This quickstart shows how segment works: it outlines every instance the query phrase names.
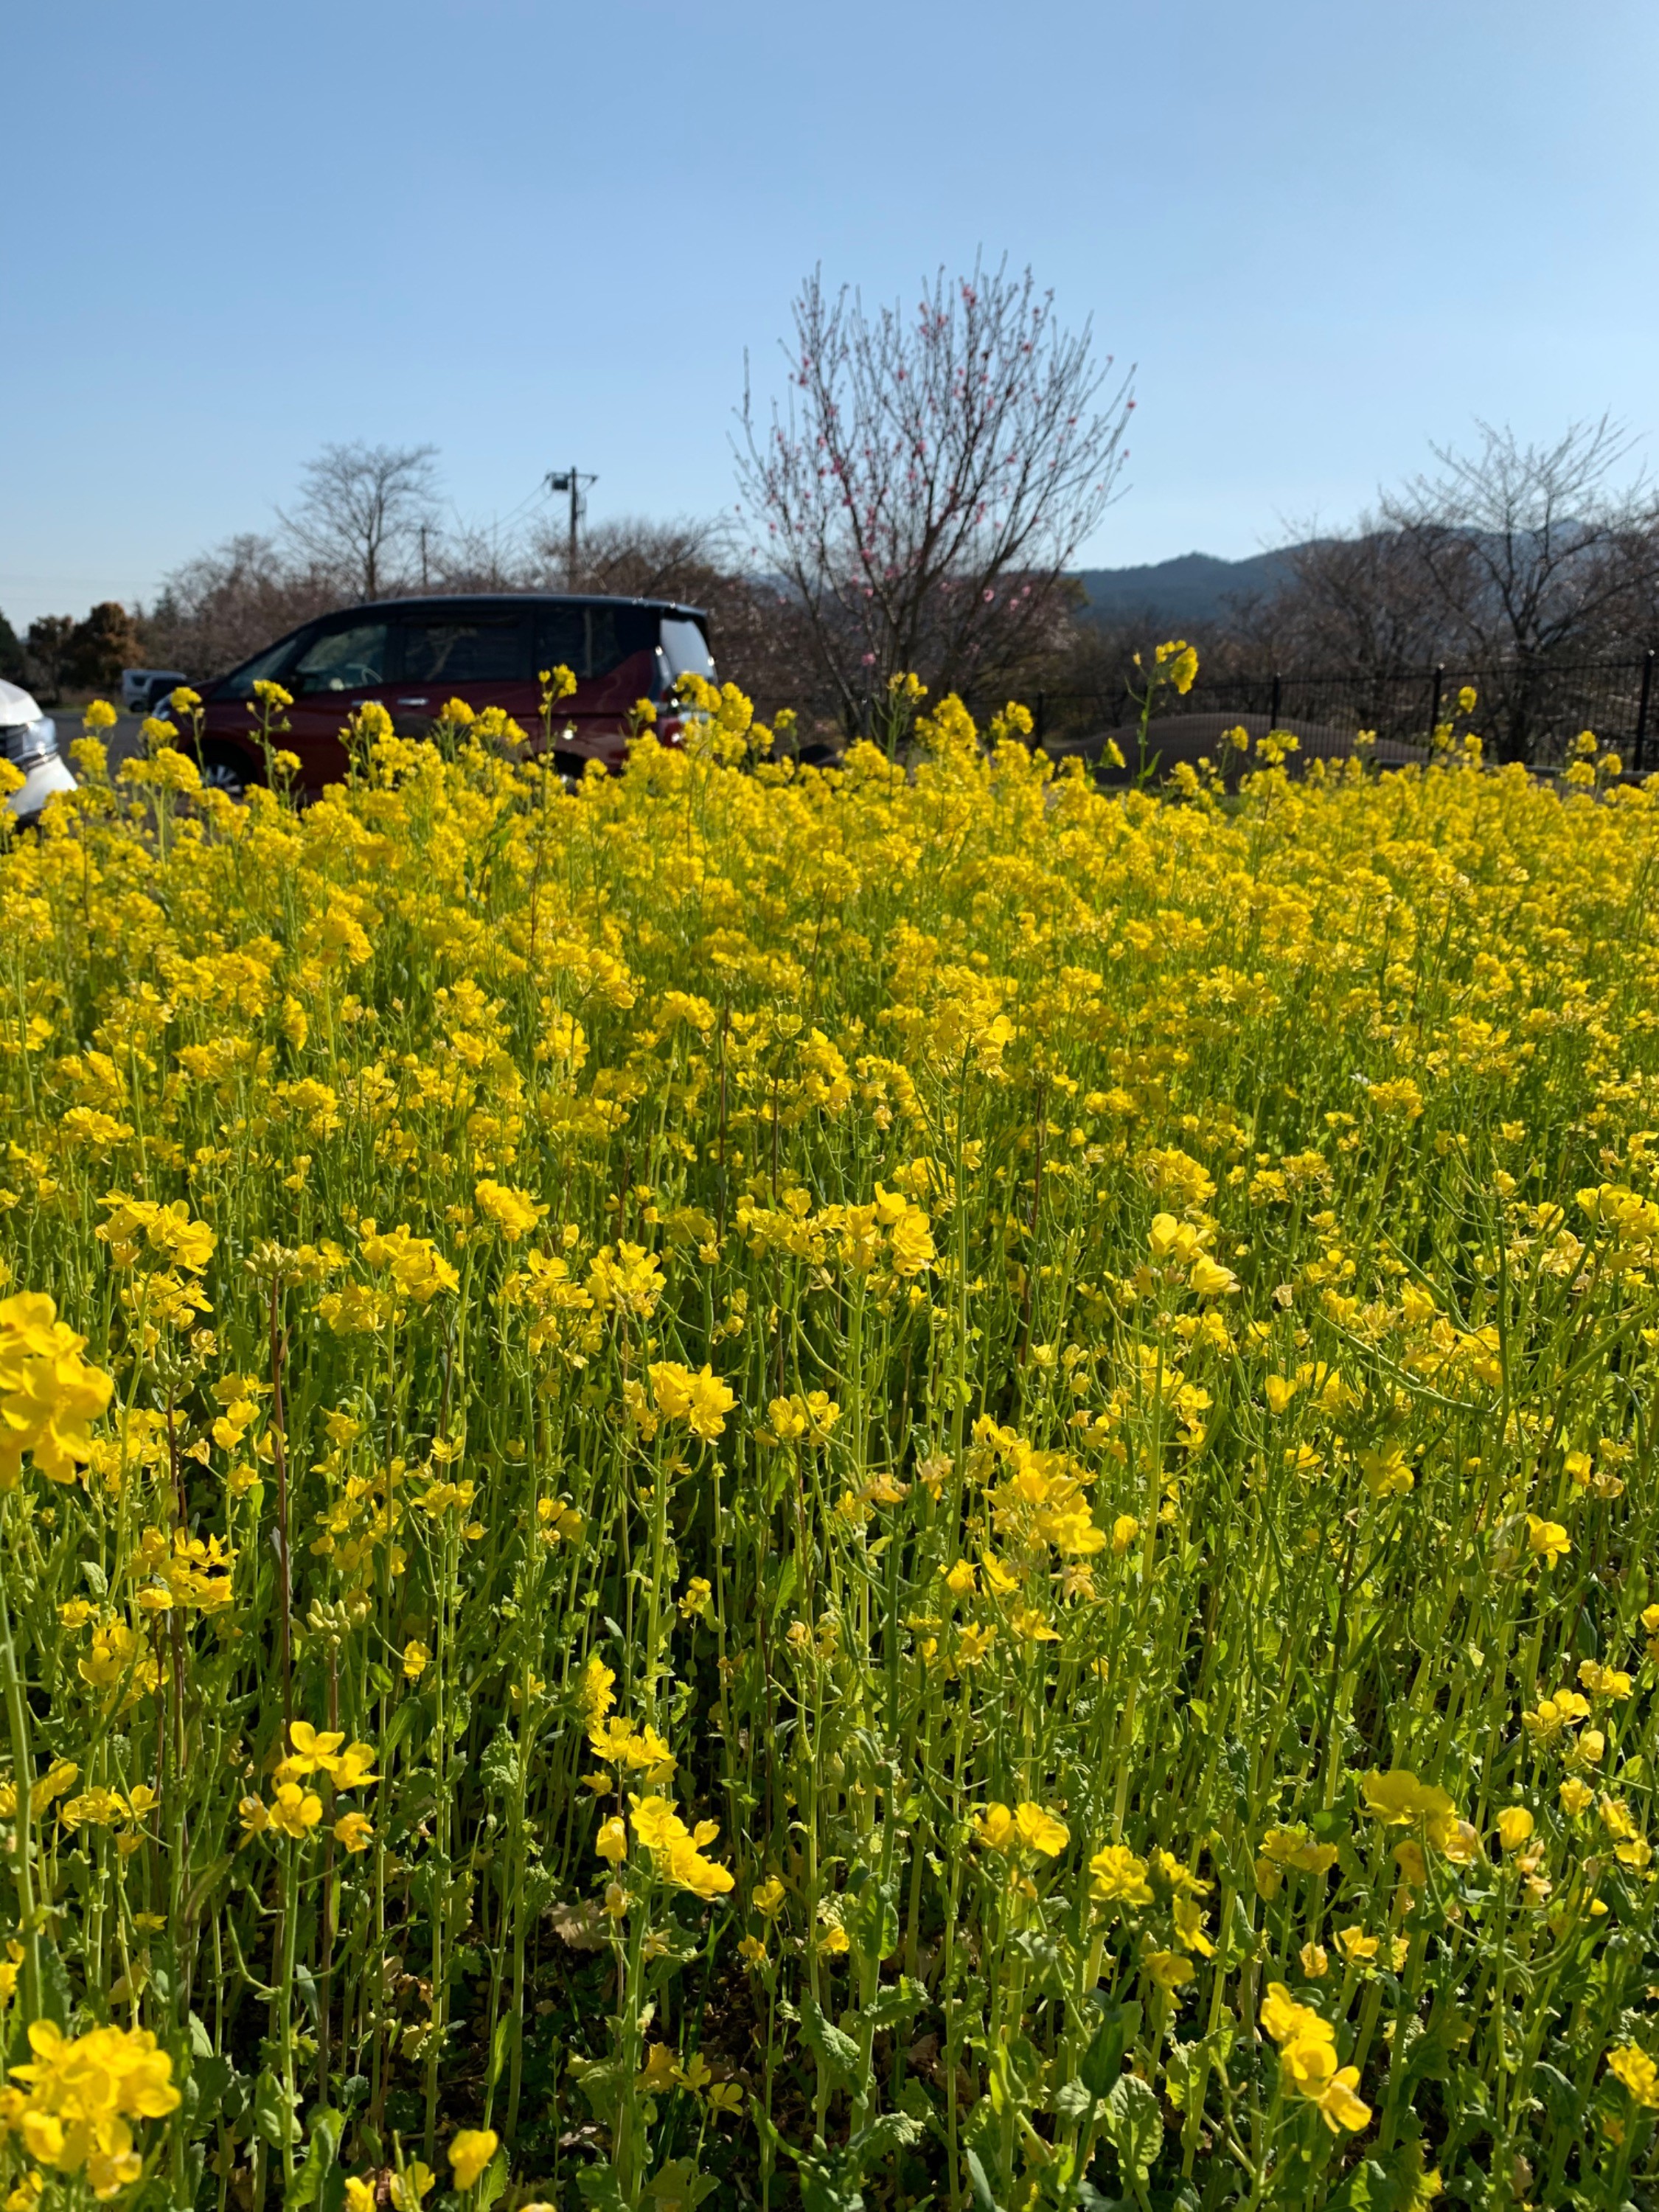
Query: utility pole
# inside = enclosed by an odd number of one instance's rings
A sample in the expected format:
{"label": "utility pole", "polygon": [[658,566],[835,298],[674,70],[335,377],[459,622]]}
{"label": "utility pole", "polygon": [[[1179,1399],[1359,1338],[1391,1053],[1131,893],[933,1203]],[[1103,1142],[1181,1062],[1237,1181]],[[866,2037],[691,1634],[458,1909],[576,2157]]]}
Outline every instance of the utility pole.
{"label": "utility pole", "polygon": [[573,465],[568,470],[550,471],[545,481],[549,490],[556,494],[568,493],[569,507],[567,588],[574,592],[576,586],[579,556],[579,521],[584,501],[582,487],[597,482],[597,476],[592,472],[583,473]]}
{"label": "utility pole", "polygon": [[424,592],[428,586],[428,526],[423,522],[419,526],[419,538],[422,586]]}

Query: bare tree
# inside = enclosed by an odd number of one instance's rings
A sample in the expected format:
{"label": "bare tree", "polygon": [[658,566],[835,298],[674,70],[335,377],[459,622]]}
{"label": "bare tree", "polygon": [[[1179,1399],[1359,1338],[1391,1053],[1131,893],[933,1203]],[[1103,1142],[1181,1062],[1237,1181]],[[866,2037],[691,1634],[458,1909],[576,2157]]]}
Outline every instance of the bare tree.
{"label": "bare tree", "polygon": [[1477,555],[1469,542],[1449,539],[1439,548],[1441,578],[1430,574],[1408,534],[1364,514],[1350,534],[1310,536],[1289,550],[1291,577],[1279,591],[1233,603],[1230,631],[1259,669],[1297,668],[1347,672],[1385,680],[1431,667],[1458,649],[1452,642],[1457,626],[1448,608],[1447,583],[1455,580],[1460,595],[1468,595]]}
{"label": "bare tree", "polygon": [[[719,521],[690,516],[658,521],[637,517],[620,517],[590,527],[580,544],[575,587],[580,591],[675,600],[702,606],[718,593],[737,567],[729,532]],[[549,517],[535,535],[533,547],[544,588],[562,588],[568,574],[568,539],[563,527]]]}
{"label": "bare tree", "polygon": [[469,521],[458,514],[451,526],[441,532],[428,526],[421,580],[422,587],[443,593],[513,591],[532,588],[536,563],[520,536],[501,523]]}
{"label": "bare tree", "polygon": [[138,617],[146,657],[152,665],[182,669],[204,681],[235,665],[312,617],[349,602],[354,593],[321,568],[294,564],[270,537],[246,532],[181,565],[165,579],[154,605]]}
{"label": "bare tree", "polygon": [[1438,470],[1389,495],[1346,536],[1316,538],[1292,550],[1293,579],[1284,589],[1238,611],[1237,629],[1264,665],[1338,670],[1388,679],[1443,666],[1478,684],[1483,722],[1504,757],[1532,757],[1560,718],[1565,669],[1591,655],[1644,651],[1659,639],[1659,502],[1642,477],[1618,483],[1633,442],[1607,418],[1573,424],[1551,446],[1523,445],[1509,428],[1479,423],[1480,444],[1472,453],[1433,447]]}
{"label": "bare tree", "polygon": [[360,441],[328,446],[302,470],[303,489],[295,514],[278,514],[292,545],[315,568],[340,578],[356,596],[373,600],[404,583],[414,564],[421,528],[435,525],[437,496],[436,447],[372,447]]}
{"label": "bare tree", "polygon": [[804,613],[813,653],[843,714],[855,720],[891,675],[913,669],[936,689],[996,682],[1017,671],[1052,628],[1065,570],[1107,506],[1122,460],[1121,439],[1131,402],[1127,379],[1095,410],[1112,364],[1095,366],[1091,331],[1063,331],[1029,270],[1019,278],[976,265],[970,277],[950,283],[941,271],[910,319],[896,306],[867,317],[856,293],[828,294],[816,272],[794,302],[789,400],[763,425],[746,392],[737,453],[738,478],[750,516],[767,526],[761,563],[781,574]]}
{"label": "bare tree", "polygon": [[1471,455],[1436,447],[1438,476],[1420,477],[1381,502],[1382,520],[1401,534],[1445,611],[1448,629],[1460,649],[1483,661],[1507,660],[1522,666],[1601,643],[1610,616],[1631,588],[1631,556],[1645,543],[1650,564],[1659,556],[1659,508],[1640,476],[1623,491],[1611,490],[1608,479],[1632,453],[1634,441],[1605,415],[1598,422],[1571,424],[1553,447],[1522,446],[1512,430],[1480,422],[1480,450]]}

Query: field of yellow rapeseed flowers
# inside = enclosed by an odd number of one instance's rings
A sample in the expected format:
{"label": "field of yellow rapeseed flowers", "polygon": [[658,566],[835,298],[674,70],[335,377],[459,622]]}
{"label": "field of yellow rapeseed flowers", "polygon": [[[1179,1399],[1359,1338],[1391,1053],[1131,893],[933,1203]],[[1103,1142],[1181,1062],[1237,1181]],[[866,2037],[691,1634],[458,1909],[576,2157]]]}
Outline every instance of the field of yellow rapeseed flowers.
{"label": "field of yellow rapeseed flowers", "polygon": [[[313,805],[205,793],[165,731],[112,781],[88,738],[82,791],[0,853],[0,1689],[3,1692],[0,2186],[9,2212],[99,2201],[185,2208],[690,2207],[1609,2207],[1659,2204],[1659,1941],[1651,1844],[1659,1618],[1653,1382],[1659,1339],[1659,807],[1588,760],[1559,790],[1460,752],[1421,770],[1287,775],[1279,745],[1237,774],[1112,794],[1031,753],[1012,709],[983,740],[954,701],[921,718],[911,770],[865,744],[833,773],[781,763],[730,689],[684,753],[641,737],[624,775],[568,787],[460,708],[422,745],[363,719],[352,781]],[[282,702],[263,702],[279,786]]]}

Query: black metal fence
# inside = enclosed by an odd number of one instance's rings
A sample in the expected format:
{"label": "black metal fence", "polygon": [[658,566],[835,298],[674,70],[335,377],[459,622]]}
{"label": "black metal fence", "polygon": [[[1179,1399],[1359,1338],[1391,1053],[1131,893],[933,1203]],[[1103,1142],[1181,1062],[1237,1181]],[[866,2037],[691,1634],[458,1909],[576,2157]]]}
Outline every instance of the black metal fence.
{"label": "black metal fence", "polygon": [[[1255,675],[1200,673],[1188,694],[1159,693],[1152,738],[1165,762],[1212,749],[1227,720],[1296,731],[1303,758],[1346,755],[1359,731],[1376,733],[1378,759],[1399,761],[1427,756],[1435,727],[1449,720],[1483,737],[1492,760],[1523,762],[1546,773],[1563,766],[1579,732],[1590,730],[1601,747],[1620,753],[1627,773],[1659,766],[1659,700],[1655,682],[1655,652],[1625,659],[1477,667],[1447,665],[1383,675],[1283,671]],[[1054,752],[1100,753],[1112,737],[1127,754],[1139,712],[1126,690],[1018,690],[995,696],[970,694],[966,701],[982,728],[1009,696],[1021,696],[1033,715],[1036,740]],[[880,728],[873,713],[866,730]]]}
{"label": "black metal fence", "polygon": [[[1591,731],[1601,746],[1620,752],[1629,772],[1659,763],[1659,698],[1655,698],[1655,653],[1627,659],[1478,668],[1446,665],[1383,676],[1286,671],[1256,676],[1200,676],[1187,696],[1160,693],[1154,721],[1231,714],[1299,732],[1306,751],[1345,753],[1359,731],[1373,732],[1387,752],[1427,750],[1435,727],[1447,721],[1482,735],[1497,759],[1522,761],[1544,770],[1561,766],[1580,732]],[[1083,748],[1107,732],[1121,737],[1138,715],[1127,694],[1038,691],[1030,701],[1038,740],[1060,750]]]}

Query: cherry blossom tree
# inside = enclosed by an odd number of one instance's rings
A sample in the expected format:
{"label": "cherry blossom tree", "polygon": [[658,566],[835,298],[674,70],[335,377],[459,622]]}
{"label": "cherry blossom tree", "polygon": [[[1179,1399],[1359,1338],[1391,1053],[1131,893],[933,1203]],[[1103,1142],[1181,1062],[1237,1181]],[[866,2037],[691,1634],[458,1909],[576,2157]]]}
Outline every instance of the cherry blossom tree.
{"label": "cherry blossom tree", "polygon": [[1027,666],[1063,621],[1072,592],[1065,574],[1108,506],[1126,456],[1121,440],[1132,407],[1128,380],[1095,358],[1091,325],[1066,331],[1029,270],[1018,276],[976,264],[970,276],[950,281],[942,270],[908,313],[897,305],[868,314],[856,292],[829,293],[815,271],[793,302],[787,398],[763,417],[746,390],[735,451],[746,515],[764,532],[758,557],[798,600],[822,674],[850,726],[862,723],[893,676],[914,671],[933,690],[985,690]]}

